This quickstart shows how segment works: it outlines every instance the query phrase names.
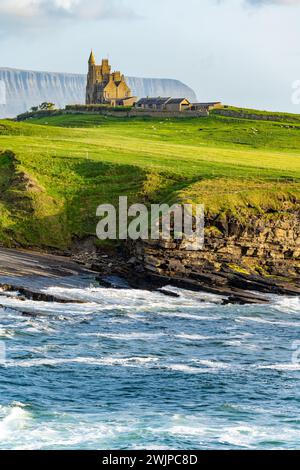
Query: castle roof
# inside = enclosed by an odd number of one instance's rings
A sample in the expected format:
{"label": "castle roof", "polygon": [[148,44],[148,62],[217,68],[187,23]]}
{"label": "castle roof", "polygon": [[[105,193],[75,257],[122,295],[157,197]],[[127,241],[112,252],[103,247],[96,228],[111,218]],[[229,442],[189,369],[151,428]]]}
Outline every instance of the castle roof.
{"label": "castle roof", "polygon": [[146,98],[142,98],[138,101],[138,105],[155,105],[159,106],[168,103],[171,98],[169,97],[165,98],[161,97],[151,98],[152,97],[148,97]]}
{"label": "castle roof", "polygon": [[168,104],[179,104],[183,102],[184,101],[189,101],[185,98],[172,98],[168,100]]}

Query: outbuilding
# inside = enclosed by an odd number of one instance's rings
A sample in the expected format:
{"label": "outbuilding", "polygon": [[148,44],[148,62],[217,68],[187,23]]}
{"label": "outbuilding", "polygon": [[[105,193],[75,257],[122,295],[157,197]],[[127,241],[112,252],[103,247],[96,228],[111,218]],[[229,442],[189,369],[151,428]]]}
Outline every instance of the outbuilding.
{"label": "outbuilding", "polygon": [[184,98],[170,98],[165,105],[165,110],[171,112],[180,112],[188,110],[191,108],[191,105],[188,99]]}
{"label": "outbuilding", "polygon": [[162,97],[158,97],[154,98],[150,97],[145,97],[147,98],[142,98],[137,102],[135,106],[137,109],[141,109],[155,111],[161,111],[165,110],[166,103],[172,98],[168,97],[164,98]]}

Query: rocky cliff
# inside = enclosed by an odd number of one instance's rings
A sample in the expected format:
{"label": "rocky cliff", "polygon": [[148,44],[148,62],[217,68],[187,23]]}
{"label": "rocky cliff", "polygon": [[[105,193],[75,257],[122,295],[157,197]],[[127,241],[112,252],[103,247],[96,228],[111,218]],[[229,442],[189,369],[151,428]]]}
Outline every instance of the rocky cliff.
{"label": "rocky cliff", "polygon": [[[84,103],[85,97],[86,75],[59,73],[28,71],[4,68],[0,68],[0,83],[2,83],[1,89],[5,87],[5,96],[0,97],[0,118],[7,117],[13,117],[26,111],[31,107],[39,104],[44,101],[54,102],[57,107],[63,107],[67,104],[77,104]],[[128,83],[132,90],[134,95],[139,97],[146,96],[164,96],[185,97],[192,101],[196,101],[196,96],[193,90],[186,85],[179,81],[170,79],[155,79],[127,77]]]}
{"label": "rocky cliff", "polygon": [[135,265],[135,271],[146,272],[158,279],[169,279],[184,286],[219,294],[228,295],[231,301],[246,302],[256,302],[257,298],[248,295],[248,291],[293,295],[300,293],[299,275],[300,271],[300,228],[299,224],[300,216],[299,210],[278,214],[250,217],[248,221],[243,223],[232,217],[219,217],[213,220],[207,220],[204,250],[197,251],[186,251],[184,241],[139,241],[129,244],[129,254],[133,256],[132,261]]}

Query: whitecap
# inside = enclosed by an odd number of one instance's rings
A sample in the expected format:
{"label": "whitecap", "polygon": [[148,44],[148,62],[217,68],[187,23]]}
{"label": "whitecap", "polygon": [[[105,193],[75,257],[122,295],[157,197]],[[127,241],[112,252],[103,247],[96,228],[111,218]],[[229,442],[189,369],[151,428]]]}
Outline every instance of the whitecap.
{"label": "whitecap", "polygon": [[51,366],[58,366],[64,364],[83,364],[97,366],[110,366],[133,367],[140,367],[144,366],[148,364],[156,363],[160,359],[155,357],[106,357],[102,358],[84,357],[77,357],[73,358],[37,358],[26,360],[6,360],[6,367],[22,367],[26,368],[28,367]]}
{"label": "whitecap", "polygon": [[222,317],[214,316],[209,316],[197,315],[186,313],[181,312],[177,313],[173,312],[164,312],[160,311],[162,312],[157,312],[158,315],[167,317],[172,318],[178,318],[196,321],[215,321],[220,319]]}
{"label": "whitecap", "polygon": [[126,341],[143,340],[153,340],[167,335],[164,333],[139,333],[135,332],[121,333],[100,333],[94,332],[96,333],[81,333],[77,336],[88,337],[92,337],[110,339]]}
{"label": "whitecap", "polygon": [[276,364],[262,365],[258,365],[257,368],[259,369],[284,371],[300,371],[300,364],[288,363],[284,363],[280,364]]}
{"label": "whitecap", "polygon": [[192,334],[182,333],[180,334],[174,335],[175,338],[191,341],[199,341],[213,339],[213,337],[209,336],[205,336],[197,334]]}
{"label": "whitecap", "polygon": [[204,308],[222,301],[221,297],[199,292],[192,292],[168,286],[163,289],[165,290],[176,293],[180,296],[175,298],[167,297],[162,292],[156,291],[141,290],[135,289],[125,289],[121,290],[112,288],[94,287],[82,289],[74,288],[52,287],[43,290],[43,292],[64,299],[70,299],[96,303],[104,307],[122,308],[131,309],[148,309],[151,311],[154,309],[185,308],[196,307],[197,309]]}
{"label": "whitecap", "polygon": [[222,304],[223,300],[224,300],[224,296],[208,293],[200,291],[192,291],[177,287],[169,285],[162,288],[166,291],[180,295],[181,299],[184,300],[182,299],[189,301],[196,301],[197,303],[201,302],[205,302],[212,305],[218,304]]}
{"label": "whitecap", "polygon": [[0,439],[4,439],[13,435],[17,432],[24,429],[28,422],[31,418],[30,413],[26,410],[25,410],[23,405],[17,403],[13,406],[8,408],[7,409],[4,416],[0,422]]}
{"label": "whitecap", "polygon": [[209,360],[201,360],[196,359],[192,360],[192,365],[185,364],[181,363],[171,364],[167,365],[167,369],[180,372],[187,373],[197,374],[201,373],[214,372],[224,369],[228,368],[228,365],[220,362]]}
{"label": "whitecap", "polygon": [[193,362],[209,368],[216,369],[226,369],[231,366],[222,362],[220,362],[212,360],[204,360],[194,359]]}
{"label": "whitecap", "polygon": [[300,327],[300,322],[298,321],[294,321],[276,320],[272,320],[256,317],[238,317],[235,321],[240,323],[249,322],[261,323],[262,324],[279,326],[286,327]]}
{"label": "whitecap", "polygon": [[66,303],[54,302],[36,301],[30,300],[22,300],[18,298],[14,298],[4,296],[1,300],[2,306],[8,308],[13,309],[17,312],[32,313],[37,313],[41,316],[48,316],[84,314],[91,314],[95,312],[99,306],[93,303],[81,304]]}
{"label": "whitecap", "polygon": [[203,372],[203,369],[198,368],[190,366],[183,364],[172,364],[168,366],[167,365],[167,369],[177,372],[190,373],[194,374],[195,373],[199,373]]}
{"label": "whitecap", "polygon": [[202,434],[203,433],[203,429],[199,427],[195,427],[182,425],[177,425],[169,428],[168,431],[171,434],[182,436],[198,436]]}
{"label": "whitecap", "polygon": [[280,296],[282,297],[278,297],[277,301],[275,303],[274,307],[281,312],[288,313],[300,313],[300,297],[290,297]]}

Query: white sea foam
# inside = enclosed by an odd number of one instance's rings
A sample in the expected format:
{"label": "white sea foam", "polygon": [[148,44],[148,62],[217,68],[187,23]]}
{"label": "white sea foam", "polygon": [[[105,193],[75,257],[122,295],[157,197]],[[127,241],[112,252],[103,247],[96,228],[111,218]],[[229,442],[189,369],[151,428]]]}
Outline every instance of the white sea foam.
{"label": "white sea foam", "polygon": [[158,291],[152,292],[146,290],[126,289],[121,290],[110,288],[95,288],[95,287],[83,289],[70,289],[59,287],[51,287],[44,290],[45,293],[62,298],[97,303],[105,307],[113,306],[115,308],[120,308],[124,307],[129,308],[150,309],[182,307],[188,307],[207,308],[208,305],[212,305],[221,302],[222,298],[212,295],[199,292],[191,292],[167,286],[164,290],[176,293],[180,297],[167,297],[162,293]]}
{"label": "white sea foam", "polygon": [[286,371],[300,371],[300,364],[288,363],[285,364],[281,363],[283,364],[278,364],[262,365],[258,365],[257,368],[260,369],[267,370],[267,369],[271,370]]}
{"label": "white sea foam", "polygon": [[[0,439],[2,440],[9,437],[17,432],[19,432],[24,429],[31,417],[29,412],[25,409],[22,404],[15,403],[13,407],[8,407],[4,410],[4,415],[0,422]],[[1,415],[3,412],[3,410],[1,410]]]}
{"label": "white sea foam", "polygon": [[[167,297],[163,294],[159,292],[152,292],[140,290],[128,289],[121,290],[110,288],[102,288],[93,287],[82,289],[76,288],[54,287],[49,287],[41,291],[47,294],[65,300],[66,303],[25,300],[20,298],[16,295],[3,295],[1,298],[2,305],[6,308],[15,309],[15,311],[25,313],[37,313],[39,317],[45,316],[63,320],[79,315],[83,315],[100,314],[104,312],[113,312],[117,310],[135,321],[146,321],[146,314],[158,314],[164,316],[184,319],[196,321],[209,321],[221,318],[213,313],[211,316],[199,315],[199,310],[207,309],[215,303],[219,303],[220,297],[204,293],[190,292],[180,289],[173,288],[172,291],[178,293],[180,297],[176,298]],[[72,301],[85,302],[76,304]],[[73,303],[68,303],[69,299]],[[166,288],[168,290],[172,288]]]}
{"label": "white sea foam", "polygon": [[177,425],[169,428],[168,431],[171,434],[187,437],[185,436],[195,436],[200,437],[205,431],[203,428],[199,427],[194,427],[186,425]]}
{"label": "white sea foam", "polygon": [[209,336],[205,336],[196,334],[192,334],[183,333],[175,335],[175,338],[191,341],[199,341],[212,339],[214,337]]}
{"label": "white sea foam", "polygon": [[104,338],[118,340],[126,341],[143,340],[154,340],[161,337],[166,336],[168,336],[164,333],[142,333],[137,332],[119,333],[100,333],[94,332],[96,333],[80,333],[79,336],[86,337],[91,337]]}
{"label": "white sea foam", "polygon": [[[273,300],[272,306],[242,308],[215,306],[219,301],[206,294],[185,292],[180,289],[171,288],[180,298],[167,297],[162,294],[143,291],[120,290],[100,288],[84,289],[62,289],[66,298],[75,295],[74,300],[86,300],[84,304],[68,304],[45,302],[23,301],[15,295],[3,295],[0,300],[7,303],[5,311],[1,315],[5,320],[1,331],[4,335],[12,331],[15,335],[33,333],[41,336],[41,343],[36,336],[33,343],[27,337],[21,360],[16,353],[22,349],[23,341],[6,341],[10,347],[6,367],[15,369],[15,375],[45,374],[51,378],[51,370],[26,372],[25,368],[50,367],[60,367],[70,381],[74,374],[68,374],[68,369],[79,364],[81,369],[95,366],[103,367],[99,377],[111,372],[107,367],[115,367],[117,374],[122,370],[133,379],[133,369],[124,370],[120,368],[134,368],[142,374],[154,372],[153,376],[172,374],[176,386],[176,379],[192,379],[194,374],[224,374],[224,384],[227,375],[241,371],[264,378],[266,374],[276,378],[281,376],[271,370],[294,373],[295,380],[300,369],[300,364],[277,363],[284,360],[279,350],[275,361],[268,356],[247,354],[247,363],[234,347],[251,349],[261,345],[270,332],[277,331],[271,326],[294,326],[300,323],[296,303],[279,313],[280,299]],[[112,410],[99,407],[96,415],[85,414],[86,401],[79,413],[51,413],[50,405],[45,416],[39,411],[36,417],[32,407],[28,408],[16,403],[0,408],[0,448],[28,449],[63,448],[103,448],[133,446],[148,448],[147,444],[155,441],[172,443],[171,447],[184,440],[197,447],[201,446],[254,448],[265,446],[264,441],[278,440],[277,447],[283,439],[290,446],[299,442],[299,429],[293,430],[291,425],[284,427],[278,418],[278,430],[258,424],[267,412],[271,422],[279,408],[269,403],[269,411],[264,409],[258,413],[254,406],[249,406],[249,419],[230,410],[222,409],[213,421],[200,412],[193,417],[184,415],[186,408],[185,397],[190,403],[190,397],[178,386],[181,397],[177,402],[178,415],[172,419],[162,397],[162,406],[158,412],[149,405],[141,401],[142,410],[134,407],[131,418],[120,413],[114,418]],[[125,344],[113,343],[109,356],[105,356],[107,342],[101,342],[101,338],[129,342]],[[224,386],[218,395],[220,405],[237,397],[228,396]],[[22,317],[21,311],[36,312],[37,318]],[[200,388],[195,396],[196,406],[203,401]],[[260,329],[249,323],[257,321],[266,327]],[[155,329],[161,318],[166,329]],[[251,403],[251,386],[247,392],[246,402]],[[206,345],[210,348],[205,351],[205,356],[197,357]],[[82,326],[78,324],[86,315],[89,319]],[[244,402],[241,396],[240,410],[245,411]],[[185,324],[174,320],[181,319],[191,320]],[[104,383],[103,391],[109,395],[109,389]],[[56,288],[46,292],[57,295]],[[223,323],[216,325],[212,322],[221,319]],[[75,389],[82,384],[72,382]],[[149,343],[135,344],[139,340]],[[50,333],[52,337],[47,336],[40,333]],[[113,312],[106,315],[100,316],[104,312]],[[10,375],[14,372],[2,370]],[[203,325],[197,320],[208,322]],[[293,313],[293,317],[283,313]],[[86,373],[93,379],[93,374]]]}
{"label": "white sea foam", "polygon": [[201,302],[205,302],[208,304],[222,304],[224,297],[219,295],[212,294],[203,292],[192,291],[172,286],[166,286],[163,290],[178,294],[181,298],[182,300],[184,299],[190,302],[192,299],[192,301],[196,301],[197,303]]}
{"label": "white sea foam", "polygon": [[257,442],[258,439],[262,437],[263,431],[259,429],[259,428],[255,426],[245,425],[239,425],[235,426],[227,427],[223,430],[223,434],[220,435],[219,440],[220,442],[225,443],[239,447],[246,448],[251,448],[253,444]]}
{"label": "white sea foam", "polygon": [[196,321],[215,321],[221,318],[221,317],[214,315],[216,316],[206,316],[181,312],[178,313],[174,312],[170,312],[160,311],[162,312],[158,312],[157,311],[158,315],[167,317],[172,318],[178,318]]}
{"label": "white sea foam", "polygon": [[286,327],[295,327],[299,328],[300,326],[300,322],[298,321],[275,320],[271,320],[263,318],[255,317],[250,317],[246,316],[248,317],[238,317],[235,321],[240,323],[251,322],[259,323],[268,325],[272,325]]}
{"label": "white sea foam", "polygon": [[180,372],[187,373],[197,374],[210,372],[214,372],[218,371],[222,369],[227,369],[229,366],[226,364],[220,362],[209,360],[204,360],[192,359],[191,361],[193,365],[184,364],[178,363],[180,364],[168,364],[167,369]]}
{"label": "white sea foam", "polygon": [[221,369],[226,369],[231,366],[222,362],[220,362],[212,360],[204,360],[194,359],[193,362],[200,365],[210,368],[218,370]]}
{"label": "white sea foam", "polygon": [[73,358],[37,358],[26,360],[6,360],[6,367],[22,367],[26,368],[30,367],[49,366],[58,366],[64,364],[83,364],[97,366],[110,366],[133,367],[141,367],[158,362],[160,358],[152,357],[105,357],[101,358],[83,357],[77,357]]}
{"label": "white sea foam", "polygon": [[167,365],[167,369],[174,371],[176,371],[186,373],[196,374],[204,372],[204,370],[200,368],[190,366],[183,364],[172,364],[168,366]]}
{"label": "white sea foam", "polygon": [[300,313],[300,297],[292,297],[278,296],[278,297],[275,302],[274,307],[281,312],[294,314],[295,313]]}
{"label": "white sea foam", "polygon": [[99,306],[96,304],[90,303],[84,304],[80,304],[53,302],[36,301],[28,300],[22,300],[16,297],[10,297],[3,296],[1,299],[1,305],[8,308],[27,313],[37,313],[41,316],[55,316],[60,315],[67,316],[65,315],[87,314],[91,314],[95,312]]}
{"label": "white sea foam", "polygon": [[261,350],[261,346],[258,346],[260,345],[254,343],[244,342],[243,340],[233,339],[234,340],[224,341],[223,345],[238,348],[242,350],[252,351],[256,351]]}
{"label": "white sea foam", "polygon": [[224,443],[229,443],[234,446],[247,448],[251,446],[252,442],[260,435],[259,428],[254,426],[243,425],[227,426],[220,422],[219,426],[200,419],[195,417],[194,419],[184,417],[178,420],[178,424],[174,424],[168,428],[167,432],[174,435],[182,437],[191,437],[198,438],[199,444],[203,439],[209,442],[211,438],[215,442]]}
{"label": "white sea foam", "polygon": [[121,424],[116,421],[101,422],[98,416],[92,415],[74,415],[65,413],[61,413],[53,415],[53,419],[45,421],[36,421],[32,415],[25,409],[19,406],[8,407],[4,414],[4,418],[0,422],[0,448],[20,450],[34,450],[52,448],[78,448],[86,443],[89,444],[93,441],[93,447],[108,446],[110,442],[123,434],[134,431],[134,423],[124,419]]}
{"label": "white sea foam", "polygon": [[224,345],[228,346],[239,347],[244,345],[244,344],[241,340],[235,339],[232,340],[224,341]]}
{"label": "white sea foam", "polygon": [[225,424],[223,420],[218,420],[218,423],[211,423],[206,420],[194,419],[184,417],[178,420],[180,422],[169,427],[166,432],[182,438],[198,438],[199,447],[204,442],[214,442],[214,448],[218,444],[244,449],[257,449],[262,442],[268,442],[268,448],[272,449],[274,448],[278,449],[278,443],[283,441],[288,442],[298,442],[299,438],[299,430],[284,427],[279,430],[267,426],[246,424],[247,423],[238,423],[231,425]]}
{"label": "white sea foam", "polygon": [[[7,297],[16,297],[20,294],[16,291],[7,291],[1,288],[0,289],[0,293]],[[2,296],[1,297],[2,299]]]}
{"label": "white sea foam", "polygon": [[90,288],[82,289],[74,288],[70,289],[58,287],[51,287],[42,291],[47,294],[54,295],[61,298],[65,298],[82,301],[91,302],[105,306],[123,307],[146,306],[150,304],[154,304],[157,306],[161,306],[165,304],[165,296],[158,292],[153,292],[131,289],[122,289],[122,290],[111,288]]}
{"label": "white sea foam", "polygon": [[[218,437],[219,442],[242,448],[254,449],[261,448],[262,443],[268,443],[268,449],[276,449],[278,450],[283,448],[285,443],[290,443],[294,449],[299,441],[299,430],[284,426],[279,426],[278,428],[274,428],[274,426],[252,425],[246,424],[238,424],[233,426],[226,426],[222,428],[224,432]],[[280,447],[280,443],[282,443]]]}

